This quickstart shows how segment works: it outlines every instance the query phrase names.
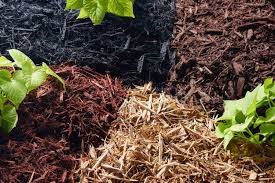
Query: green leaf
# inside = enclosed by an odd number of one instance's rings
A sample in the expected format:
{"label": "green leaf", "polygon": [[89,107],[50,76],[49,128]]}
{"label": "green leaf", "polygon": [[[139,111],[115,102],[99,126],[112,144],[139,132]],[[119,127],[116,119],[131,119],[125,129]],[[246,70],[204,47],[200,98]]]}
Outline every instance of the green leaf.
{"label": "green leaf", "polygon": [[23,83],[25,79],[25,72],[21,70],[17,70],[12,74],[12,78],[16,80],[21,80]]}
{"label": "green leaf", "polygon": [[7,59],[6,57],[2,56],[0,58],[0,67],[12,67],[13,66],[13,62]]}
{"label": "green leaf", "polygon": [[11,75],[9,71],[7,70],[0,70],[0,84],[2,84],[10,81],[11,77]]}
{"label": "green leaf", "polygon": [[7,100],[5,96],[1,93],[1,90],[0,92],[0,112],[2,110],[4,105]]}
{"label": "green leaf", "polygon": [[227,149],[227,147],[232,139],[234,138],[234,133],[231,131],[229,131],[225,134],[224,139],[224,143],[223,141],[224,149]]}
{"label": "green leaf", "polygon": [[5,57],[0,57],[0,65],[9,66],[16,66],[12,72],[5,70],[0,70],[0,126],[4,131],[8,133],[15,127],[18,120],[18,116],[17,115],[16,110],[22,102],[26,96],[28,92],[35,89],[41,85],[46,81],[47,75],[49,75],[55,78],[60,81],[63,85],[65,90],[65,84],[63,80],[56,74],[44,63],[39,67],[34,64],[30,58],[18,50],[13,49],[8,51],[15,62],[8,61]]}
{"label": "green leaf", "polygon": [[227,120],[233,120],[231,119],[235,118],[236,113],[240,110],[241,110],[241,108],[243,101],[242,99],[238,100],[225,100],[224,103],[224,112],[222,116],[217,119],[218,121]]}
{"label": "green leaf", "polygon": [[10,80],[10,81],[0,85],[0,87],[3,93],[4,93],[8,100],[9,100],[17,107],[19,106],[26,96],[27,92],[27,89],[24,83],[21,81],[13,79]]}
{"label": "green leaf", "polygon": [[18,120],[18,116],[16,110],[16,108],[14,106],[10,105],[6,105],[2,108],[4,109],[1,111],[0,121],[0,125],[1,127],[5,133],[9,133],[16,125]]}
{"label": "green leaf", "polygon": [[[260,144],[264,142],[269,141],[275,145],[275,139],[273,139],[275,135],[275,84],[271,78],[266,79],[263,85],[259,85],[251,92],[247,92],[244,98],[237,101],[225,101],[225,106],[224,104],[225,111],[222,116],[218,120],[226,121],[224,123],[220,123],[216,129],[216,136],[220,138],[224,138],[224,143],[225,149],[234,136],[242,138],[255,144]],[[258,116],[257,112],[261,113],[261,109],[266,109],[265,116]],[[225,124],[231,124],[228,126]]]}
{"label": "green leaf", "polygon": [[39,70],[37,70],[32,73],[29,79],[26,83],[26,88],[27,86],[28,92],[29,92],[33,90],[38,88],[40,86],[46,81],[47,77],[47,75],[45,71],[41,69]]}
{"label": "green leaf", "polygon": [[60,77],[53,71],[51,69],[47,64],[43,63],[42,62],[42,67],[43,69],[46,73],[47,74],[57,79],[62,85],[64,90],[66,90],[66,88],[64,80]]}
{"label": "green leaf", "polygon": [[242,111],[237,110],[234,121],[235,121],[234,123],[235,125],[235,122],[238,123],[244,123],[245,119],[246,121],[246,117],[242,112]]}
{"label": "green leaf", "polygon": [[85,10],[85,8],[81,8],[80,11],[79,15],[78,15],[77,19],[80,19],[89,18],[89,14],[88,11]]}
{"label": "green leaf", "polygon": [[250,135],[249,141],[254,144],[261,144],[260,138],[260,134],[255,134],[251,136]]}
{"label": "green leaf", "polygon": [[256,98],[257,103],[257,107],[259,107],[263,105],[264,105],[264,103],[268,102],[268,94],[265,93],[264,85],[263,85],[259,87],[257,95],[257,100]]}
{"label": "green leaf", "polygon": [[108,2],[108,0],[83,0],[83,5],[85,9],[88,13],[90,18],[94,24],[95,25],[99,25],[103,21],[105,14],[107,10]]}
{"label": "green leaf", "polygon": [[252,121],[254,116],[251,116],[246,118],[244,123],[239,124],[235,124],[230,127],[230,130],[234,132],[242,132],[246,131],[246,128],[248,128]]}
{"label": "green leaf", "polygon": [[275,122],[275,107],[270,107],[272,108],[268,108],[266,111],[266,117],[259,116],[255,123],[254,124],[254,128],[255,128],[264,123],[266,123]]}
{"label": "green leaf", "polygon": [[15,49],[10,49],[12,50],[8,50],[9,53],[13,59],[15,63],[15,65],[25,71],[32,72],[35,67],[36,67],[32,60],[30,58],[20,51]]}
{"label": "green leaf", "polygon": [[275,124],[269,123],[265,123],[260,126],[260,131],[262,134],[269,135],[273,135],[275,132]]}
{"label": "green leaf", "polygon": [[271,92],[273,97],[275,97],[275,84],[270,88],[270,92]]}
{"label": "green leaf", "polygon": [[217,137],[220,138],[224,138],[225,134],[224,131],[229,128],[230,128],[231,124],[229,123],[218,123],[218,127],[217,125],[215,132]]}
{"label": "green leaf", "polygon": [[266,122],[275,122],[275,107],[270,107],[272,108],[267,109],[266,114]]}
{"label": "green leaf", "polygon": [[273,78],[269,78],[265,80],[264,83],[264,89],[266,94],[270,93],[269,92],[269,90],[273,85]]}
{"label": "green leaf", "polygon": [[244,98],[242,109],[243,114],[248,115],[249,115],[256,112],[257,101],[257,97],[258,91],[261,86],[262,85],[258,85],[252,92],[247,92]]}
{"label": "green leaf", "polygon": [[253,126],[255,128],[256,128],[263,123],[267,122],[266,121],[266,119],[264,117],[260,116],[259,116],[255,122]]}
{"label": "green leaf", "polygon": [[43,68],[39,68],[41,69],[37,69],[33,72],[32,73],[23,71],[24,70],[18,70],[13,74],[13,78],[20,81],[24,82],[25,86],[26,86],[27,90],[28,93],[33,90],[38,88],[40,86],[46,81],[47,77],[47,75]]}
{"label": "green leaf", "polygon": [[110,13],[120,16],[129,17],[135,17],[133,11],[133,1],[131,0],[109,0],[108,3],[108,7],[107,11]]}
{"label": "green leaf", "polygon": [[79,9],[83,7],[83,2],[82,1],[84,0],[66,0],[66,5],[65,10],[74,10]]}
{"label": "green leaf", "polygon": [[73,10],[80,9],[80,12],[77,18],[77,19],[90,18],[95,26],[99,24],[102,23],[106,13],[111,13],[118,16],[131,17],[135,17],[133,12],[134,0],[67,0],[65,10],[71,9]]}

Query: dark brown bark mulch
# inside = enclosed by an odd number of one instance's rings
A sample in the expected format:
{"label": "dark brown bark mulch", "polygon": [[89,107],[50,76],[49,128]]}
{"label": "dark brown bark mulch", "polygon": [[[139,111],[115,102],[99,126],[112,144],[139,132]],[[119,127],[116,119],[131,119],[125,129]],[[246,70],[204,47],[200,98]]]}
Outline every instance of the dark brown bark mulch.
{"label": "dark brown bark mulch", "polygon": [[265,78],[270,77],[275,77],[275,12],[274,1],[262,0],[177,0],[177,20],[174,27],[173,47],[177,49],[178,62],[172,67],[170,75],[170,82],[168,88],[169,92],[176,95],[185,102],[193,102],[197,104],[203,104],[208,109],[215,109],[222,110],[222,103],[224,99],[236,99],[244,96],[245,92],[254,88],[258,83],[262,83]]}
{"label": "dark brown bark mulch", "polygon": [[31,93],[20,108],[20,120],[18,125],[8,136],[0,135],[0,182],[27,182],[31,180],[34,182],[50,182],[52,181],[61,182],[71,181],[77,177],[72,177],[72,171],[78,163],[77,159],[82,154],[88,153],[89,145],[99,146],[106,137],[108,129],[112,122],[116,117],[116,113],[126,94],[119,80],[110,78],[108,75],[101,75],[88,68],[82,68],[66,65],[62,65],[53,67],[59,75],[66,80],[67,90],[65,93],[60,89],[60,84],[51,79],[44,85],[35,92]]}

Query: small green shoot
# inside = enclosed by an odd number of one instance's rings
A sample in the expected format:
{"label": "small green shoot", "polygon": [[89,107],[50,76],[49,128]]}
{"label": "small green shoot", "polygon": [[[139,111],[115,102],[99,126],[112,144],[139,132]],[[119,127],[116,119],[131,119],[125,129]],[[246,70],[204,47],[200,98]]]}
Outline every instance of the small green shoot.
{"label": "small green shoot", "polygon": [[0,56],[0,127],[5,133],[9,133],[16,125],[18,120],[17,110],[29,92],[33,91],[43,84],[46,80],[48,75],[52,76],[62,83],[64,89],[65,91],[65,84],[63,80],[56,74],[44,63],[40,66],[36,66],[30,58],[20,51],[15,49],[12,49],[8,51],[10,55],[14,61],[9,61],[5,56]]}
{"label": "small green shoot", "polygon": [[275,83],[271,77],[265,80],[263,85],[259,85],[251,92],[247,92],[244,98],[237,100],[228,100],[224,101],[224,112],[222,116],[217,119],[218,123],[216,129],[216,136],[219,138],[223,138],[224,148],[226,149],[232,140],[235,139],[243,140],[250,143],[259,145],[265,143],[275,146]]}
{"label": "small green shoot", "polygon": [[119,16],[126,17],[130,17],[134,18],[133,8],[134,0],[67,0],[66,2],[66,6],[65,10],[80,10],[79,14],[78,19],[90,18],[94,25],[98,25],[101,24],[104,18],[106,13],[110,13]]}

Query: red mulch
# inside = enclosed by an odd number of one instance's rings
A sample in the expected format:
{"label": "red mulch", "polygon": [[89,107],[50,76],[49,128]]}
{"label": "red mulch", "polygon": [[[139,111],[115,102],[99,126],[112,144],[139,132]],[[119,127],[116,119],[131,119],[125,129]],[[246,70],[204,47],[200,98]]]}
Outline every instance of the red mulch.
{"label": "red mulch", "polygon": [[177,20],[174,27],[174,37],[172,43],[173,47],[177,50],[178,61],[171,70],[170,83],[168,88],[169,92],[176,95],[185,102],[192,102],[205,105],[207,109],[215,109],[222,110],[222,104],[224,99],[236,99],[244,96],[245,92],[254,88],[258,83],[262,83],[265,78],[270,77],[275,77],[275,1],[261,0],[177,0]]}
{"label": "red mulch", "polygon": [[55,80],[51,79],[44,85],[34,92],[28,97],[20,108],[20,121],[18,125],[9,136],[0,135],[0,182],[28,182],[30,179],[33,182],[49,182],[53,181],[60,182],[67,182],[77,178],[72,177],[72,171],[77,164],[77,159],[81,153],[86,153],[90,144],[97,146],[102,143],[106,137],[108,129],[111,123],[116,117],[116,113],[126,94],[121,82],[106,75],[101,75],[88,68],[79,68],[74,66],[64,65],[60,66],[55,66],[54,69],[62,78],[66,80],[67,91],[63,93],[59,84]]}

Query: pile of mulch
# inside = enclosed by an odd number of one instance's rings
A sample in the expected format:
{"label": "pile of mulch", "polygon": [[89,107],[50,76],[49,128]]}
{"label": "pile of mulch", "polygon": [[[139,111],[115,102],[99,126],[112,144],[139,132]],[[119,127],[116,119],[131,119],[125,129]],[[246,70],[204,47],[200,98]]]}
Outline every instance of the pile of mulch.
{"label": "pile of mulch", "polygon": [[81,159],[81,166],[76,173],[80,175],[82,182],[112,182],[116,183],[121,182],[175,183],[184,182],[242,182],[246,183],[251,182],[274,182],[275,178],[275,159],[274,157],[275,149],[267,146],[261,147],[256,147],[252,145],[235,143],[231,143],[229,148],[231,152],[223,150],[223,141],[217,138],[214,132],[214,121],[208,117],[205,113],[195,107],[187,107],[165,93],[157,93],[153,91],[150,84],[145,86],[128,90],[128,94],[127,98],[120,108],[118,118],[113,122],[114,126],[109,130],[110,138],[101,146],[97,148],[91,148],[89,152],[89,156]]}
{"label": "pile of mulch", "polygon": [[87,153],[90,145],[97,147],[105,140],[111,123],[117,116],[117,111],[124,99],[126,93],[120,80],[114,79],[107,75],[101,75],[88,68],[67,65],[54,66],[54,70],[65,80],[67,88],[65,94],[60,85],[61,84],[51,79],[36,91],[31,93],[19,110],[20,120],[16,128],[8,135],[0,134],[0,182],[52,182],[50,181],[63,182],[71,181],[77,179],[77,177],[72,177],[72,171],[78,164],[76,160],[83,154]]}
{"label": "pile of mulch", "polygon": [[178,0],[176,4],[177,18],[174,28],[172,47],[176,48],[178,61],[171,69],[169,88],[170,93],[177,95],[179,98],[186,102],[192,101],[196,104],[202,104],[208,109],[215,109],[222,110],[222,103],[223,99],[236,99],[244,96],[246,91],[251,90],[258,84],[263,82],[264,78],[271,77],[275,78],[275,11],[274,1],[262,0],[215,0],[202,0],[198,1],[192,0]]}
{"label": "pile of mulch", "polygon": [[161,81],[166,77],[172,61],[172,54],[169,48],[175,14],[175,0],[141,0],[135,1],[134,14],[135,12],[136,19],[115,17],[110,15],[107,16],[102,25],[97,26],[93,26],[89,19],[83,20],[76,20],[78,13],[77,11],[65,11],[65,0],[12,0],[0,0],[0,53],[5,54],[7,49],[16,48],[26,53],[31,58],[38,63],[45,62],[52,64],[61,63],[67,61],[71,61],[78,65],[88,65],[100,72],[110,72],[122,78],[127,84],[140,83],[146,79]]}

